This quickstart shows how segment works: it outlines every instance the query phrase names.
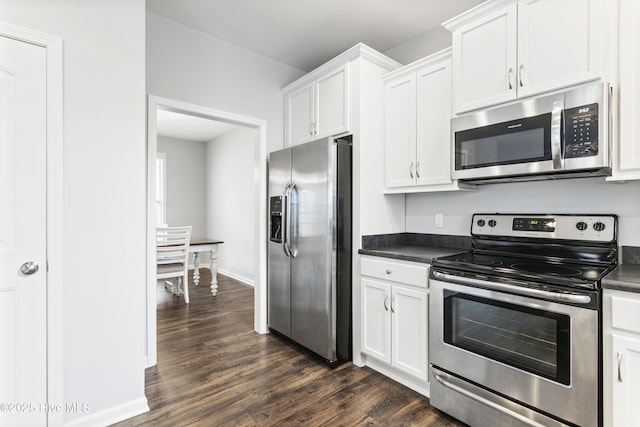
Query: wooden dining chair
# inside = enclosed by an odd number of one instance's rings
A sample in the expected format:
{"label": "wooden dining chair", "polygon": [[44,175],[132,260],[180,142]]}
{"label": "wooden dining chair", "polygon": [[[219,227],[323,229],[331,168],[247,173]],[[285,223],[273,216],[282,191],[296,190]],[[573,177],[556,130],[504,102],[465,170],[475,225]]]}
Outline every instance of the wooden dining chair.
{"label": "wooden dining chair", "polygon": [[157,265],[156,277],[158,281],[172,279],[164,283],[171,283],[171,289],[174,294],[184,294],[185,303],[189,304],[188,279],[188,257],[192,226],[181,226],[179,227],[156,227],[156,243]]}

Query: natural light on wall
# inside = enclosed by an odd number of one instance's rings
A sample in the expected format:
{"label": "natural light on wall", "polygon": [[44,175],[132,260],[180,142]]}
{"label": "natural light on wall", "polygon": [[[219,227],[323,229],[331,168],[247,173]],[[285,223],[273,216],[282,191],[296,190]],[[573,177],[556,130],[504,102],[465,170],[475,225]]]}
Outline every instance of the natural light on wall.
{"label": "natural light on wall", "polygon": [[166,153],[157,152],[156,161],[156,225],[166,225],[166,157]]}

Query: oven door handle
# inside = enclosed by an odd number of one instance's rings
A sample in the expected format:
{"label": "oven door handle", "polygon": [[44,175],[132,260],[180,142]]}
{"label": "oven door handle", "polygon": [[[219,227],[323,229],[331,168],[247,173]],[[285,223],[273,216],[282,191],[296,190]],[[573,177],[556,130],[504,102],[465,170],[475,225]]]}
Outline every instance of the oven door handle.
{"label": "oven door handle", "polygon": [[496,282],[460,276],[434,271],[433,274],[436,278],[457,284],[477,286],[498,291],[503,291],[519,295],[537,298],[542,298],[554,301],[581,304],[587,304],[591,303],[591,296],[582,294],[554,292],[499,283]]}
{"label": "oven door handle", "polygon": [[443,386],[461,394],[484,405],[496,410],[527,425],[537,427],[544,427],[543,425],[527,418],[526,417],[487,399],[476,394],[462,387],[444,379],[441,374],[432,371],[433,377]]}

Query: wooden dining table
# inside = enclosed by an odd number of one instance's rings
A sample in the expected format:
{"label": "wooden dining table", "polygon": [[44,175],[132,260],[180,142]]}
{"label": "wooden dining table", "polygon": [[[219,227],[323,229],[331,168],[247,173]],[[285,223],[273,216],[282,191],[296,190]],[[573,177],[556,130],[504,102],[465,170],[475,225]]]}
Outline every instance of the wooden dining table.
{"label": "wooden dining table", "polygon": [[200,279],[199,267],[200,263],[200,252],[209,252],[211,279],[211,283],[210,287],[212,295],[216,296],[218,288],[217,281],[217,260],[218,246],[223,243],[223,241],[206,237],[192,237],[190,242],[189,253],[193,253],[193,258],[194,272],[193,277],[194,285],[198,286]]}

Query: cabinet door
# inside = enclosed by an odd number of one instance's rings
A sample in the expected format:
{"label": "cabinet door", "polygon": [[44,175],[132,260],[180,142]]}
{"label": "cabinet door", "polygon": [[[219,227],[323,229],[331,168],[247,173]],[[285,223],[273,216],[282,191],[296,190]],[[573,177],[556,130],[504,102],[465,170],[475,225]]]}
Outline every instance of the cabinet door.
{"label": "cabinet door", "polygon": [[417,133],[416,156],[416,171],[417,185],[428,185],[447,184],[451,183],[451,153],[452,149],[450,129],[451,111],[451,60],[447,59],[438,64],[418,71],[416,76],[417,82]]}
{"label": "cabinet door", "polygon": [[599,21],[602,15],[600,8],[601,0],[520,0],[518,4],[518,60],[517,69],[518,97],[524,97],[550,90],[567,86],[598,78],[600,74],[600,28]]}
{"label": "cabinet door", "polygon": [[415,186],[416,114],[416,84],[415,73],[388,83],[385,87],[385,186],[389,188]]}
{"label": "cabinet door", "polygon": [[617,91],[619,98],[619,108],[620,132],[618,140],[618,146],[614,148],[615,157],[613,174],[615,178],[626,179],[640,179],[640,122],[638,118],[640,114],[640,49],[640,3],[636,0],[620,0],[620,24],[618,29],[619,51],[619,87]]}
{"label": "cabinet door", "polygon": [[309,84],[286,96],[285,101],[285,138],[288,146],[309,142],[314,139],[313,132],[313,121],[314,113],[313,108],[314,100],[314,96],[313,92],[314,88],[313,84]]}
{"label": "cabinet door", "polygon": [[387,363],[391,363],[391,314],[390,310],[391,296],[391,289],[390,285],[364,278],[361,279],[362,291],[362,351]]}
{"label": "cabinet door", "polygon": [[395,285],[392,289],[391,307],[392,315],[392,365],[422,380],[427,381],[428,362],[427,357],[427,347],[428,331],[427,327],[428,317],[428,303],[427,292],[410,289]]}
{"label": "cabinet door", "polygon": [[612,414],[611,425],[617,427],[636,426],[638,421],[638,410],[637,406],[640,401],[640,339],[634,339],[613,333],[612,336],[612,350],[611,359],[613,363],[607,369],[611,370],[611,377],[613,381],[612,388]]}
{"label": "cabinet door", "polygon": [[472,24],[455,30],[453,34],[454,91],[454,108],[456,113],[467,111],[515,99],[516,95],[516,39],[517,3],[495,12]]}
{"label": "cabinet door", "polygon": [[333,71],[324,75],[315,82],[315,139],[336,135],[349,131],[349,68],[347,63]]}

